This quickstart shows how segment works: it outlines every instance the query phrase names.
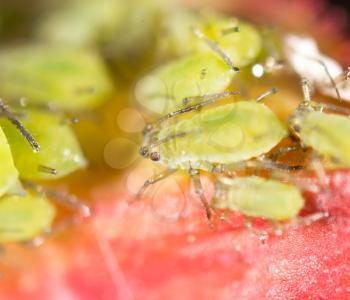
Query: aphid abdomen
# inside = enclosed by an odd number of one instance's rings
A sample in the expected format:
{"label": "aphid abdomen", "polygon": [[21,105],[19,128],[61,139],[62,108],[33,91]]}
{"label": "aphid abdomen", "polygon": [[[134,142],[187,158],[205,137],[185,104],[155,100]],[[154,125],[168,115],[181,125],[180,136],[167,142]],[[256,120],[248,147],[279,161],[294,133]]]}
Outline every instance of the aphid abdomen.
{"label": "aphid abdomen", "polygon": [[10,146],[1,127],[0,129],[0,157],[1,161],[0,182],[0,196],[4,195],[7,192],[11,189],[15,187],[18,182],[18,172],[14,164],[13,158],[11,152]]}
{"label": "aphid abdomen", "polygon": [[350,129],[350,119],[345,116],[331,114],[327,114],[319,112],[311,112],[303,115],[300,127],[300,131],[298,134],[304,144],[313,148],[317,152],[327,158],[332,159],[341,165],[348,166],[350,165],[350,141],[349,137]]}
{"label": "aphid abdomen", "polygon": [[205,162],[227,164],[249,159],[256,157],[269,151],[280,142],[282,138],[288,134],[286,127],[281,123],[271,110],[264,105],[246,101],[242,101],[234,103],[228,104],[205,110],[188,119],[178,121],[177,123],[160,131],[159,135],[159,139],[183,132],[188,134],[172,140],[160,146],[160,154],[163,162],[174,168],[181,166],[190,162],[192,167],[197,167],[206,170],[204,166]]}
{"label": "aphid abdomen", "polygon": [[214,205],[216,208],[227,209],[238,211],[247,216],[256,217],[261,217],[277,221],[289,220],[297,216],[305,203],[299,191],[295,186],[279,182],[275,180],[261,178],[261,177],[252,176],[250,177],[234,178],[234,179],[223,177],[218,179],[215,190]]}
{"label": "aphid abdomen", "polygon": [[50,229],[55,215],[55,208],[44,195],[37,194],[32,192],[27,192],[26,196],[22,197],[18,196],[5,196],[0,199],[0,242],[15,241],[25,241],[33,239],[39,234]]}
{"label": "aphid abdomen", "polygon": [[182,107],[184,98],[187,97],[210,94],[220,91],[224,91],[230,84],[235,74],[230,69],[221,58],[211,52],[189,55],[177,60],[172,61],[162,66],[155,70],[148,76],[144,78],[137,84],[136,91],[136,98],[140,105],[152,113],[163,114],[170,112]]}

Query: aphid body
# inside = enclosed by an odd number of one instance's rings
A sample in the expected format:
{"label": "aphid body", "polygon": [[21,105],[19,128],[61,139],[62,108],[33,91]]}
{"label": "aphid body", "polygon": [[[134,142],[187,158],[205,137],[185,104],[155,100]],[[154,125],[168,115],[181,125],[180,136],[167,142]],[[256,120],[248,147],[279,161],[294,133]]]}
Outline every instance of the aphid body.
{"label": "aphid body", "polygon": [[291,127],[304,145],[313,148],[318,154],[334,163],[338,166],[350,166],[350,143],[349,139],[350,127],[350,120],[347,116],[336,114],[322,112],[322,108],[327,108],[327,104],[317,104],[311,100],[307,79],[303,80],[304,99],[290,118],[289,121]]}
{"label": "aphid body", "polygon": [[229,86],[235,75],[239,72],[239,68],[245,67],[253,62],[257,58],[261,51],[262,47],[262,43],[260,35],[257,29],[250,25],[245,23],[239,23],[237,19],[223,16],[206,16],[205,23],[202,18],[194,18],[193,22],[189,22],[187,30],[192,38],[192,43],[188,43],[184,45],[180,43],[181,47],[186,49],[183,56],[159,67],[152,72],[147,76],[140,80],[136,87],[136,99],[148,112],[162,114],[173,111],[182,107],[182,102],[183,98],[222,92],[230,88]]}
{"label": "aphid body", "polygon": [[184,137],[179,137],[159,145],[160,162],[164,163],[170,168],[174,169],[179,168],[184,169],[195,168],[207,171],[211,171],[211,164],[228,164],[246,160],[256,157],[269,151],[280,142],[282,138],[288,134],[287,130],[270,109],[265,106],[266,105],[245,101],[239,101],[239,102],[218,106],[198,113],[191,118],[180,120],[175,124],[160,130],[157,135],[159,140],[163,140],[170,136],[174,136],[180,133],[184,133]]}
{"label": "aphid body", "polygon": [[249,217],[260,217],[275,221],[284,221],[296,218],[299,212],[302,208],[304,204],[304,200],[298,188],[293,185],[280,182],[276,180],[263,178],[254,176],[242,177],[234,178],[220,177],[216,183],[214,201],[214,207],[222,209],[228,209],[240,212]]}
{"label": "aphid body", "polygon": [[40,234],[50,229],[55,215],[55,208],[44,195],[32,192],[28,192],[25,196],[5,196],[0,199],[0,242],[17,241],[27,241],[33,239]]}
{"label": "aphid body", "polygon": [[163,172],[148,179],[140,190],[139,194],[147,187],[164,178],[179,169],[188,170],[194,184],[196,192],[199,196],[206,211],[209,222],[211,217],[210,207],[204,196],[199,177],[200,170],[216,173],[225,173],[227,165],[255,158],[269,151],[281,141],[288,133],[287,129],[270,109],[263,104],[249,101],[241,101],[219,106],[198,112],[193,117],[181,119],[166,127],[161,126],[163,121],[182,113],[198,109],[202,107],[200,103],[169,114],[156,122],[158,128],[153,125],[146,127],[145,142],[140,152],[143,156],[162,163],[168,167],[168,172]]}
{"label": "aphid body", "polygon": [[18,172],[15,166],[9,145],[5,135],[2,129],[0,127],[0,157],[1,161],[0,184],[0,197],[6,193],[10,190],[13,190],[18,184]]}

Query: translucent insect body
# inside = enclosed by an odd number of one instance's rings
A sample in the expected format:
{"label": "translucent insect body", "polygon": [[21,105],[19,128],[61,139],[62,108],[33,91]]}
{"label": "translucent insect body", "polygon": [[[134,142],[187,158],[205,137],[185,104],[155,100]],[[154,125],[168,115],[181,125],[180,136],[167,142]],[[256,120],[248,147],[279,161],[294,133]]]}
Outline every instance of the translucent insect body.
{"label": "translucent insect body", "polygon": [[253,101],[243,101],[222,105],[198,112],[194,116],[179,120],[168,126],[164,126],[164,122],[181,114],[195,110],[220,99],[216,93],[216,99],[209,95],[205,96],[208,100],[184,108],[169,114],[154,123],[147,126],[145,134],[145,142],[140,151],[141,155],[164,164],[168,167],[168,171],[157,175],[146,181],[140,193],[148,186],[164,178],[179,169],[187,169],[193,180],[196,192],[200,197],[205,208],[209,221],[211,216],[209,206],[203,194],[203,190],[200,184],[199,175],[200,170],[211,172],[225,172],[225,166],[230,164],[255,158],[269,151],[288,135],[288,131],[271,110],[264,105]]}
{"label": "translucent insect body", "polygon": [[231,178],[223,177],[219,178],[216,184],[214,200],[214,207],[224,209],[228,209],[238,211],[249,217],[261,217],[275,221],[283,221],[292,219],[296,217],[304,204],[303,198],[297,187],[271,179],[265,179],[260,177],[252,176],[251,177]]}
{"label": "translucent insect body", "polygon": [[247,66],[255,60],[261,51],[262,43],[259,33],[254,27],[248,24],[238,22],[237,18],[232,18],[221,16],[209,16],[206,22],[200,21],[199,17],[188,24],[188,32],[191,36],[192,43],[181,44],[181,47],[188,47],[183,56],[157,68],[151,74],[140,80],[136,88],[136,98],[139,104],[149,112],[160,114],[168,113],[182,107],[182,100],[186,97],[194,97],[200,95],[205,95],[224,92],[228,88],[234,76],[239,72],[239,68]]}
{"label": "translucent insect body", "polygon": [[[293,115],[290,118],[289,122],[291,127],[304,145],[313,148],[316,153],[335,164],[337,166],[350,166],[350,142],[348,137],[350,130],[350,120],[347,116],[321,112],[325,109],[330,108],[325,104],[320,104],[312,101],[311,99],[309,87],[307,79],[303,78],[303,85],[304,99],[300,104]],[[339,106],[338,110],[342,110]]]}

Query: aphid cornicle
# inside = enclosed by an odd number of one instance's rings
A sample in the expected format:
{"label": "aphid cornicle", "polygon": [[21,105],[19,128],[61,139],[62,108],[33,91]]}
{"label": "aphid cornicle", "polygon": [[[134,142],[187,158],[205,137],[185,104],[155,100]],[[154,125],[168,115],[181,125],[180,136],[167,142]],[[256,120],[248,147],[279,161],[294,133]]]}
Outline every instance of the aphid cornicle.
{"label": "aphid cornicle", "polygon": [[222,94],[209,95],[201,97],[204,101],[171,113],[146,127],[145,142],[140,151],[141,155],[168,166],[168,171],[157,175],[146,181],[140,192],[150,185],[164,178],[177,170],[188,170],[189,174],[193,180],[196,192],[199,196],[206,211],[209,222],[212,214],[209,205],[204,196],[199,177],[200,170],[210,172],[221,173],[226,171],[227,165],[252,159],[268,152],[279,143],[282,139],[288,135],[288,131],[286,127],[268,107],[263,104],[252,101],[241,101],[218,106],[198,112],[193,117],[181,119],[167,126],[162,126],[166,120],[186,112],[197,110],[226,96],[233,95],[227,92]]}
{"label": "aphid cornicle", "polygon": [[350,166],[350,143],[349,139],[350,125],[350,120],[348,116],[321,112],[325,109],[328,109],[342,111],[341,107],[325,104],[320,104],[312,101],[311,99],[309,87],[307,79],[303,78],[302,80],[304,99],[299,105],[294,113],[289,119],[290,126],[294,132],[300,139],[302,144],[312,148],[317,154],[338,167]]}

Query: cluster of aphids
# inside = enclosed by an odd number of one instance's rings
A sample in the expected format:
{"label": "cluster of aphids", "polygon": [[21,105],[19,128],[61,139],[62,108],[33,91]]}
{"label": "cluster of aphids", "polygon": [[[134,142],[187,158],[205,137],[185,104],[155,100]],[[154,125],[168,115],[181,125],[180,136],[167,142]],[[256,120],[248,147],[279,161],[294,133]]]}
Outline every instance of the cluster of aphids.
{"label": "cluster of aphids", "polygon": [[[0,100],[0,158],[1,162],[0,177],[0,243],[29,241],[40,242],[49,234],[62,229],[80,218],[61,218],[61,221],[55,222],[56,208],[51,201],[80,213],[73,216],[88,216],[89,208],[75,197],[53,187],[49,188],[46,183],[53,182],[85,167],[87,163],[75,134],[71,126],[75,120],[71,120],[67,114],[76,116],[78,112],[91,109],[113,92],[113,87],[102,61],[94,51],[57,49],[46,44],[34,46],[23,45],[0,51],[0,96],[7,101]],[[88,89],[92,86],[97,89],[94,93]]]}
{"label": "cluster of aphids", "polygon": [[[328,215],[324,210],[303,219],[297,218],[304,205],[304,200],[297,184],[293,184],[293,172],[303,169],[313,169],[325,182],[324,167],[348,167],[350,163],[350,146],[348,136],[350,132],[350,121],[346,115],[322,112],[326,109],[345,112],[341,107],[317,103],[311,99],[312,88],[316,88],[322,93],[340,98],[340,92],[347,92],[346,75],[335,61],[320,53],[315,42],[311,39],[292,35],[264,36],[261,30],[236,18],[210,14],[192,15],[185,18],[188,31],[183,30],[188,36],[181,38],[167,37],[177,43],[182,55],[178,58],[161,66],[138,83],[136,93],[138,102],[147,110],[164,116],[147,125],[144,131],[144,140],[140,152],[142,156],[167,166],[166,171],[149,178],[140,190],[139,195],[149,186],[180,170],[186,170],[193,181],[195,191],[204,206],[209,223],[216,208],[239,211],[248,217],[261,217],[271,221],[284,222],[298,219],[298,223],[315,221]],[[266,97],[277,92],[275,86],[253,99],[240,96],[238,80],[241,73],[249,71],[262,81],[277,69],[291,71],[299,75],[304,97],[290,116],[287,123],[283,123],[269,107],[262,102]],[[312,151],[311,163],[303,166],[279,162],[279,156],[306,148]],[[210,205],[205,196],[199,177],[201,172],[214,173],[216,180],[214,198]],[[284,140],[292,141],[285,147]]]}

